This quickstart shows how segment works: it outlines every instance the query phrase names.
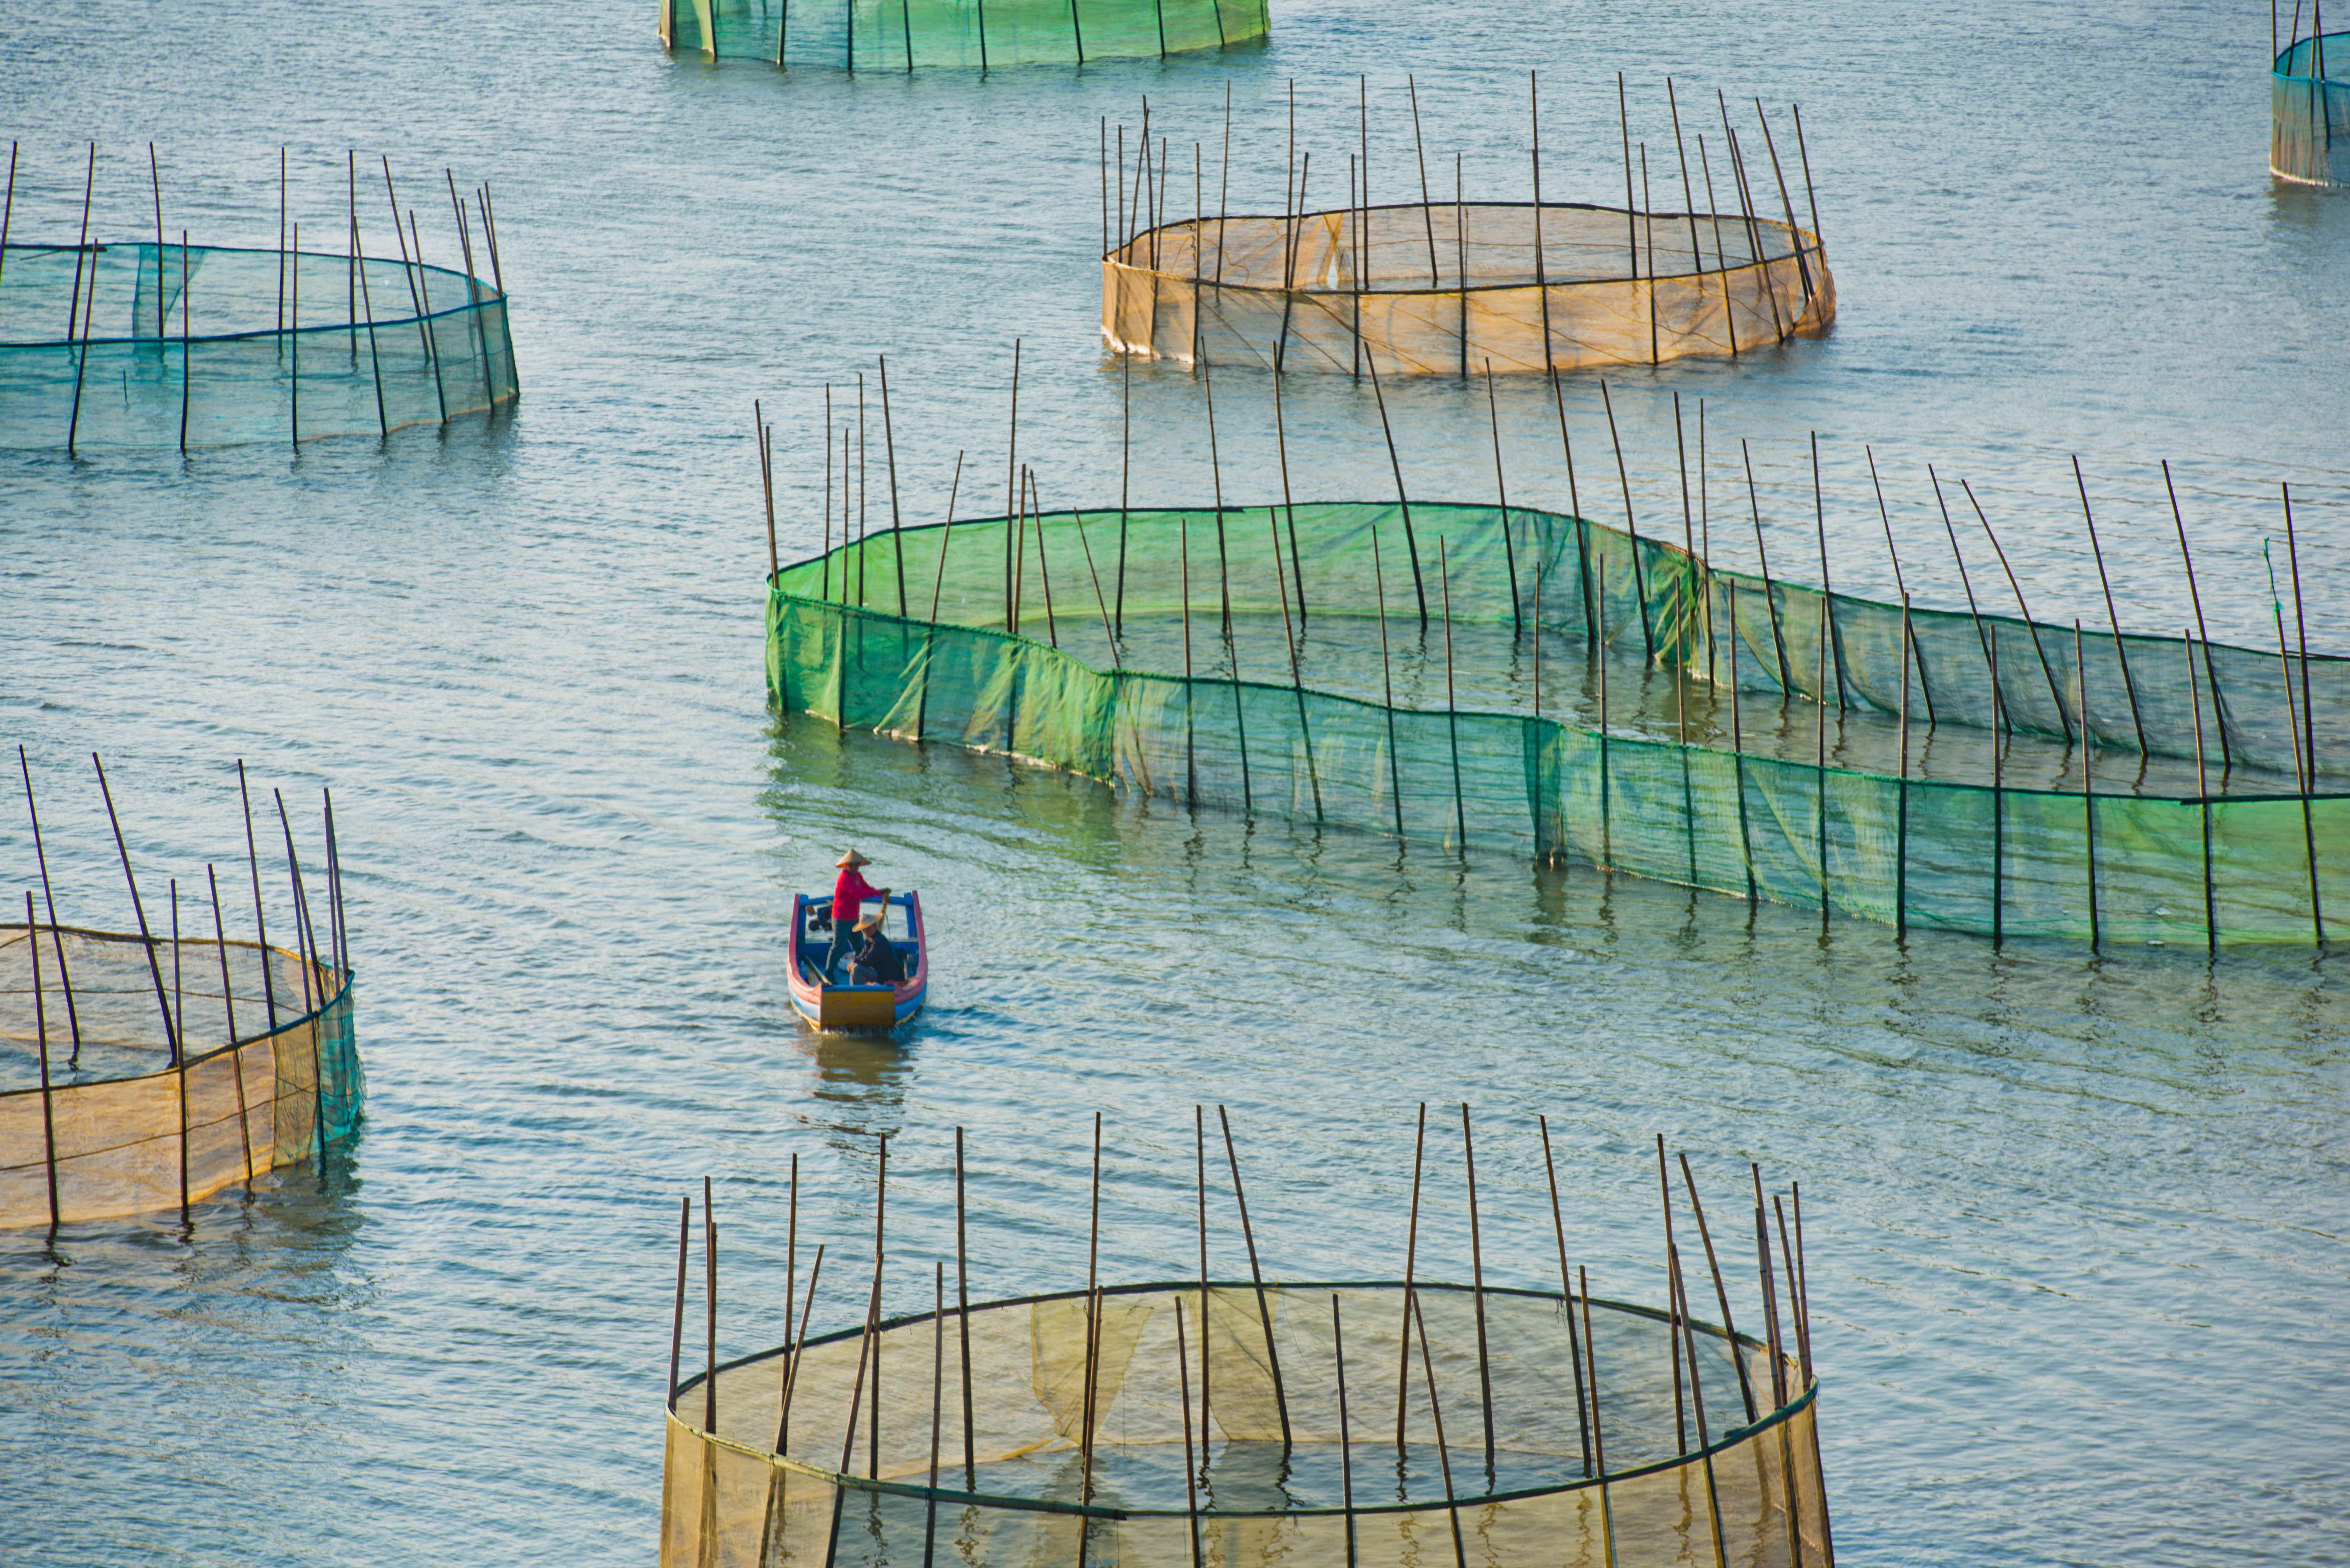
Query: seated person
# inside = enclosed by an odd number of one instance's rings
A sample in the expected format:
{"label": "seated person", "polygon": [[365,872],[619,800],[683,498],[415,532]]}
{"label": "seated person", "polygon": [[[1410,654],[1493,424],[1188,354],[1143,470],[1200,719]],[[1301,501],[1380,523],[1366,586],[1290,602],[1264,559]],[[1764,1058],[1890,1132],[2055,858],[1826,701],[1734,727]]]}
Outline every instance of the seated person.
{"label": "seated person", "polygon": [[862,904],[877,898],[887,902],[889,889],[873,888],[864,878],[859,870],[870,861],[852,847],[837,863],[838,869],[831,909],[831,935],[824,963],[825,979],[829,981],[838,977],[842,959],[852,952]]}
{"label": "seated person", "polygon": [[851,982],[865,985],[900,985],[908,979],[904,957],[882,929],[884,917],[879,912],[863,918],[855,928],[860,945],[856,950]]}

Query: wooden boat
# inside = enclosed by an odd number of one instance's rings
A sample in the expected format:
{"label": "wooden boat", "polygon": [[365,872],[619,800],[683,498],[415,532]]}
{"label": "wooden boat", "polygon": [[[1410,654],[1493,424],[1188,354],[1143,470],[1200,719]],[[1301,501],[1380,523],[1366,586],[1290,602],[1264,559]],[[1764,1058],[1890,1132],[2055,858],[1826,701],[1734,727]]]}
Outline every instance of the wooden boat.
{"label": "wooden boat", "polygon": [[797,1012],[818,1028],[826,1031],[889,1030],[916,1015],[924,1002],[928,979],[926,933],[918,894],[910,891],[891,896],[885,901],[883,930],[906,961],[907,980],[899,986],[834,983],[822,971],[832,936],[831,895],[795,894],[792,920],[791,1001]]}

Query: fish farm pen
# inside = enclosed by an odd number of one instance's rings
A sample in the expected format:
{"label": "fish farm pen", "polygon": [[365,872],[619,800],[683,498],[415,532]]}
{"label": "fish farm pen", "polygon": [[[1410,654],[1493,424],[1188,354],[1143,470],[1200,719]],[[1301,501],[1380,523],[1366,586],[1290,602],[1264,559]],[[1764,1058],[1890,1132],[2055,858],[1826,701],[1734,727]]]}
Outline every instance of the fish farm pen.
{"label": "fish farm pen", "polygon": [[2272,125],[2270,166],[2273,175],[2296,182],[2323,185],[2350,185],[2350,76],[2332,78],[2332,67],[2350,68],[2350,33],[2318,34],[2297,39],[2275,57],[2272,80]]}
{"label": "fish farm pen", "polygon": [[[1800,1210],[1754,1184],[1755,1303],[1762,1337],[1734,1330],[1728,1271],[1749,1241],[1736,1221],[1715,1242],[1684,1156],[1690,1266],[1674,1241],[1675,1200],[1660,1137],[1662,1308],[1592,1297],[1586,1269],[1571,1271],[1546,1125],[1542,1131],[1557,1256],[1512,1261],[1555,1289],[1489,1283],[1479,1227],[1472,1127],[1461,1107],[1472,1267],[1468,1283],[1424,1277],[1419,1200],[1429,1131],[1424,1106],[1399,1280],[1275,1281],[1260,1260],[1230,1128],[1219,1106],[1222,1147],[1196,1122],[1197,1170],[1170,1174],[1199,1190],[1199,1272],[1188,1278],[1112,1283],[1100,1278],[1100,1120],[1097,1117],[1092,1227],[1081,1287],[1001,1300],[969,1299],[962,1136],[956,1132],[954,1258],[910,1265],[929,1312],[884,1317],[885,1268],[908,1269],[886,1238],[887,1145],[878,1158],[871,1276],[847,1292],[858,1325],[810,1334],[825,1259],[820,1246],[800,1295],[795,1160],[780,1347],[718,1361],[719,1236],[705,1180],[702,1220],[703,1369],[681,1380],[693,1216],[681,1202],[660,1559],[665,1565],[1150,1565],[1485,1563],[1627,1568],[1693,1562],[1832,1566],[1834,1554],[1818,1450]],[[1228,1171],[1250,1271],[1244,1279],[1209,1277],[1210,1193]]]}
{"label": "fish farm pen", "polygon": [[195,448],[369,433],[445,421],[510,401],[519,390],[489,189],[473,192],[471,211],[449,184],[460,271],[425,263],[417,213],[409,209],[402,226],[388,162],[380,194],[398,241],[397,256],[368,256],[362,248],[360,178],[355,158],[338,170],[332,221],[308,227],[282,216],[276,248],[203,246],[163,229],[161,182],[154,186],[155,226],[147,237],[92,239],[88,215],[98,164],[94,147],[86,168],[79,231],[34,244],[0,220],[0,448],[67,450]]}
{"label": "fish farm pen", "polygon": [[799,64],[885,72],[937,67],[992,67],[1030,64],[1082,64],[1090,59],[1149,57],[1227,46],[1263,37],[1269,30],[1268,0],[829,0],[794,6],[789,0],[660,0],[659,36],[667,49],[698,51],[710,58],[761,59],[785,69]]}
{"label": "fish farm pen", "polygon": [[1916,608],[1712,566],[1683,545],[1534,508],[1411,502],[1042,513],[875,533],[773,573],[767,610],[769,695],[781,710],[885,734],[1000,752],[1180,802],[1615,871],[1910,927],[2164,943],[2321,941],[2350,934],[2350,659],[2308,653],[2297,570],[2270,650],[2052,624],[2012,614]]}
{"label": "fish farm pen", "polygon": [[217,1191],[316,1158],[352,1137],[365,1086],[354,1037],[343,900],[330,799],[324,801],[323,907],[313,906],[315,866],[305,874],[281,794],[276,801],[292,909],[291,949],[270,942],[257,850],[248,803],[245,865],[224,885],[211,865],[202,885],[140,888],[115,828],[138,930],[105,931],[59,924],[34,810],[41,902],[26,891],[23,923],[0,924],[0,1227],[57,1229],[80,1221],[190,1208]]}
{"label": "fish farm pen", "polygon": [[[1758,100],[1751,160],[1721,95],[1720,168],[1702,134],[1685,139],[1669,81],[1681,210],[1651,208],[1648,146],[1635,148],[1627,100],[1622,130],[1624,206],[1543,201],[1538,105],[1529,97],[1533,201],[1466,200],[1460,158],[1453,162],[1453,201],[1431,199],[1415,86],[1411,117],[1419,201],[1375,204],[1368,196],[1369,110],[1366,86],[1358,145],[1347,151],[1347,205],[1310,209],[1311,151],[1298,160],[1294,126],[1281,213],[1232,214],[1221,210],[1230,174],[1229,125],[1220,168],[1211,171],[1195,146],[1191,170],[1170,169],[1165,138],[1154,144],[1146,117],[1129,164],[1122,125],[1112,171],[1110,137],[1103,135],[1102,332],[1112,351],[1179,361],[1362,376],[1537,372],[1740,354],[1826,330],[1835,315],[1835,286],[1821,244],[1799,109],[1786,137],[1804,185],[1795,191]],[[1799,227],[1795,195],[1803,195],[1813,228]],[[1716,202],[1717,172],[1729,198]]]}

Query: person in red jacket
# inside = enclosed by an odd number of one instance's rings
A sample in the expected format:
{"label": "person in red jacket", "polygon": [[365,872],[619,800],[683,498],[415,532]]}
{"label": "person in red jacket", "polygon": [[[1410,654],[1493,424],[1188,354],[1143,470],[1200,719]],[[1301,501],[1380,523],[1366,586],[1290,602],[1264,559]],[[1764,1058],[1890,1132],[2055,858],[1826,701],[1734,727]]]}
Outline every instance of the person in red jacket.
{"label": "person in red jacket", "polygon": [[862,903],[879,898],[886,909],[889,889],[870,887],[860,874],[860,868],[871,861],[852,848],[837,862],[839,870],[835,886],[832,910],[832,936],[825,964],[827,979],[837,981],[839,961],[857,947],[856,928],[861,917]]}

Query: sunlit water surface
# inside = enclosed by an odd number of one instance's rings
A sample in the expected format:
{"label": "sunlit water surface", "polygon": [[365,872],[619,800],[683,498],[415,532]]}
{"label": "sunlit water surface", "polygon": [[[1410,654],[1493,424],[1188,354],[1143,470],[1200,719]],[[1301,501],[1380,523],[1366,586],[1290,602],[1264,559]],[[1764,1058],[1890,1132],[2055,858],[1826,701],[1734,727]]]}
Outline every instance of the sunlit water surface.
{"label": "sunlit water surface", "polygon": [[[1267,1266],[1290,1278],[1392,1275],[1400,1266],[1412,1106],[1471,1102],[1496,1277],[1548,1282],[1546,1200],[1534,1116],[1546,1114],[1563,1161],[1570,1243],[1605,1294],[1661,1299],[1649,1138],[1659,1131],[1731,1206],[1750,1158],[1803,1186],[1837,1544],[1852,1563],[2315,1563],[2340,1556],[2350,1412],[2339,1397],[2345,1112],[2341,983],[2305,952],[2222,958],[1918,937],[1288,826],[1194,817],[1000,760],[847,736],[767,713],[759,675],[757,474],[749,401],[777,421],[780,524],[788,553],[821,537],[820,382],[890,363],[901,504],[940,515],[959,448],[965,507],[1000,505],[1014,337],[1023,337],[1022,448],[1050,506],[1116,495],[1122,379],[1097,355],[1098,118],[1208,144],[1235,104],[1234,207],[1278,202],[1283,82],[1299,78],[1301,140],[1341,160],[1354,71],[1374,72],[1374,194],[1412,178],[1399,78],[1417,70],[1432,163],[1515,194],[1523,179],[1518,64],[1544,72],[1547,194],[1620,190],[1615,72],[1632,81],[1654,167],[1669,129],[1659,78],[1804,108],[1843,315],[1828,338],[1736,363],[1630,371],[1610,384],[1643,518],[1679,527],[1669,390],[1709,400],[1700,502],[1724,558],[1742,561],[1734,440],[1752,436],[1774,570],[1808,576],[1817,555],[1804,432],[1824,431],[1826,527],[1839,586],[1890,587],[1859,447],[1871,443],[1921,601],[1960,603],[1923,464],[1971,477],[2033,597],[2055,618],[2104,616],[2065,455],[2084,453],[2124,621],[2174,631],[2189,609],[2157,460],[2171,457],[2217,633],[2273,636],[2260,545],[2277,480],[2305,485],[2303,565],[2314,645],[2339,649],[2349,554],[2336,332],[2350,206],[2263,176],[2266,39],[2251,11],[2039,7],[1888,17],[1880,7],[1276,7],[1275,41],[1223,57],[1035,72],[850,78],[664,60],[638,3],[332,11],[276,1],[23,16],[1,40],[0,106],[25,143],[17,233],[73,223],[78,141],[101,141],[100,227],[152,223],[140,142],[164,167],[166,222],[215,243],[272,243],[276,147],[294,147],[297,213],[339,231],[343,150],[388,151],[423,209],[428,172],[493,181],[525,392],[511,415],[372,441],[70,463],[56,453],[0,459],[5,739],[27,743],[68,918],[130,922],[86,753],[104,753],[147,884],[242,847],[229,763],[276,783],[331,783],[349,882],[370,1118],[321,1179],[307,1169],[199,1211],[0,1241],[0,1480],[15,1562],[643,1563],[652,1559],[676,1199],[704,1172],[728,1223],[722,1355],[781,1338],[785,1172],[801,1156],[803,1230],[833,1240],[822,1325],[856,1312],[875,1134],[897,1135],[889,1311],[926,1302],[928,1263],[951,1244],[951,1127],[971,1129],[974,1291],[1003,1295],[1081,1283],[1090,1113],[1107,1112],[1108,1277],[1159,1277],[1185,1266],[1192,1105],[1230,1107]],[[901,1043],[811,1038],[789,1021],[777,940],[792,894],[853,840],[931,917],[932,1003]],[[1388,389],[1414,493],[1485,499],[1492,480],[1483,389],[1435,381]],[[1379,495],[1393,483],[1363,390],[1294,379],[1287,410],[1298,495]],[[1200,385],[1169,367],[1134,375],[1136,500],[1205,500],[1211,491]],[[1234,500],[1277,493],[1263,380],[1216,379],[1222,483]],[[1567,499],[1547,396],[1502,389],[1513,498]],[[1465,1274],[1456,1143],[1438,1138],[1424,1268]],[[1607,519],[1613,464],[1588,379],[1566,393],[1585,506]],[[887,514],[882,442],[869,443],[868,522]],[[33,877],[20,815],[5,860]]]}

